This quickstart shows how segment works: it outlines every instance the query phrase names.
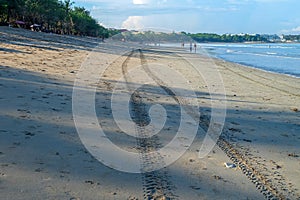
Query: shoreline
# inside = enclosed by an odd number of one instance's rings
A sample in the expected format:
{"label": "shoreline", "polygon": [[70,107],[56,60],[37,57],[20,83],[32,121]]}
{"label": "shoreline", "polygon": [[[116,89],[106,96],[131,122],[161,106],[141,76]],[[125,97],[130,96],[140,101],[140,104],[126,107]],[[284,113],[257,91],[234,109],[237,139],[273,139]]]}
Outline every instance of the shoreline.
{"label": "shoreline", "polygon": [[300,76],[298,76],[291,74],[282,73],[268,70],[259,68],[258,66],[253,66],[237,62],[229,61],[221,58],[210,56],[214,59],[219,60],[217,61],[222,61],[234,64],[240,65],[240,66],[252,69],[257,70],[264,72],[269,73],[276,75],[281,75],[290,77],[298,79],[300,79]]}
{"label": "shoreline", "polygon": [[[267,69],[264,67],[260,66],[257,64],[252,64],[240,62],[237,61],[237,62],[225,59],[226,58],[220,58],[218,55],[210,53],[211,52],[207,52],[207,55],[212,57],[216,59],[220,59],[226,61],[226,62],[230,62],[241,65],[251,68],[252,68],[264,71],[272,73],[285,75],[290,76],[297,78],[300,78],[300,74],[299,73],[291,72],[278,72],[278,70],[274,69],[275,70],[271,69]],[[205,48],[204,50],[206,51]]]}
{"label": "shoreline", "polygon": [[[219,59],[227,62],[241,65],[247,67],[260,70],[271,73],[284,75],[296,78],[300,78],[300,74],[296,75],[292,73],[277,72],[276,70],[269,70],[263,68],[265,67],[261,67],[257,65],[253,65],[245,63],[237,62],[232,61],[221,58],[216,55],[212,54],[200,45],[203,44],[225,44],[223,45],[230,44],[246,44],[244,43],[197,43],[200,48],[197,53],[203,54],[217,60]],[[181,48],[184,49],[181,47],[180,47],[180,43],[174,43],[174,46],[167,46],[171,44],[165,44],[167,45],[162,47],[179,48],[179,49]],[[246,43],[249,44],[264,44],[262,43]],[[184,48],[187,51],[185,52],[189,52],[188,48]],[[150,45],[150,47],[154,47],[152,46]],[[194,54],[194,49],[193,52]],[[282,44],[284,44],[283,42]]]}
{"label": "shoreline", "polygon": [[[89,38],[73,39],[62,41],[54,35],[48,42],[34,32],[29,32],[4,30],[0,29],[1,52],[0,66],[0,121],[3,122],[0,131],[0,192],[4,199],[94,199],[95,197],[103,199],[143,199],[144,190],[151,187],[143,182],[141,175],[118,172],[102,164],[90,155],[81,142],[76,131],[72,114],[72,93],[73,83],[81,65],[98,42]],[[225,142],[216,146],[208,156],[202,159],[197,158],[205,133],[200,130],[193,144],[179,160],[166,168],[168,181],[172,182],[172,192],[184,199],[197,199],[201,198],[214,199],[261,199],[271,194],[261,194],[264,187],[277,197],[282,196],[287,198],[296,199],[300,197],[300,157],[299,137],[300,79],[280,74],[275,74],[218,59],[186,53],[185,55],[197,58],[196,66],[208,73],[214,64],[222,75],[227,97],[227,115],[224,129],[221,137]],[[135,144],[115,127],[113,120],[107,110],[110,106],[109,96],[114,92],[114,87],[122,73],[122,66],[126,63],[128,71],[141,64],[141,59],[137,51],[131,57],[121,53],[133,50],[124,43],[118,44],[108,43],[102,43],[93,54],[99,58],[95,66],[104,66],[111,63],[97,87],[96,106],[103,115],[99,116],[100,123],[107,124],[106,131],[111,139],[125,149]],[[183,74],[197,93],[201,113],[204,117],[200,123],[205,127],[210,114],[211,101],[223,102],[217,93],[209,95],[206,83],[187,69],[188,64],[176,59],[166,51],[153,48],[153,52],[144,50],[144,58],[149,64],[159,62]],[[172,110],[165,137],[158,136],[162,144],[167,143],[176,131],[177,112],[175,108],[176,102],[166,95],[160,95],[160,87],[150,84],[148,91],[143,91],[142,95],[151,92],[147,98],[152,102],[161,104]],[[224,162],[235,162],[231,156],[244,158],[239,161],[247,167],[243,169],[239,163],[237,169],[226,169]],[[244,171],[254,174],[258,181],[253,181]],[[23,43],[10,44],[11,40],[19,40]],[[171,54],[178,52],[180,48],[173,49]],[[212,75],[205,78],[214,80]],[[229,153],[225,153],[227,148]]]}

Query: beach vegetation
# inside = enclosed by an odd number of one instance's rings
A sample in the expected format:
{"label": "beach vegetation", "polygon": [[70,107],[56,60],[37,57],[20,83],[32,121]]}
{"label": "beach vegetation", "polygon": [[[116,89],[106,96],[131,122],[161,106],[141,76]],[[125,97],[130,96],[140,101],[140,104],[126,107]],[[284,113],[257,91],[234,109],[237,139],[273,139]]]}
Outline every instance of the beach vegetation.
{"label": "beach vegetation", "polygon": [[187,35],[191,37],[194,40],[198,42],[268,42],[268,39],[258,34],[224,34],[220,35],[213,33],[200,33],[192,34],[188,33]]}
{"label": "beach vegetation", "polygon": [[89,11],[88,11],[83,7],[78,7],[70,0],[0,0],[0,25],[6,25],[17,26],[30,29],[35,25],[34,30],[61,34],[65,34],[86,36],[101,37],[106,38],[118,33],[116,30],[108,29],[100,25],[98,21],[91,16]]}

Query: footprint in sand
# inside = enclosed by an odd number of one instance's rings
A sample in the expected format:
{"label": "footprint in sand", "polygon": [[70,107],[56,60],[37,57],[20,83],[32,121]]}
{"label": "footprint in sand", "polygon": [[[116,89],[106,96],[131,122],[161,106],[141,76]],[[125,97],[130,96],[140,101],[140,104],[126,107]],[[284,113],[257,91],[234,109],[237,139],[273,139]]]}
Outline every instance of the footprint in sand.
{"label": "footprint in sand", "polygon": [[241,125],[239,123],[235,122],[232,121],[231,124],[236,125]]}
{"label": "footprint in sand", "polygon": [[9,131],[4,130],[0,130],[0,133],[7,133]]}
{"label": "footprint in sand", "polygon": [[95,182],[91,180],[87,180],[84,182],[91,185],[95,184]]}
{"label": "footprint in sand", "polygon": [[241,129],[233,128],[229,128],[230,131],[235,132],[242,132]]}
{"label": "footprint in sand", "polygon": [[80,200],[80,198],[75,197],[71,197],[70,200]]}
{"label": "footprint in sand", "polygon": [[202,188],[195,186],[190,186],[190,188],[192,188],[194,190],[200,190]]}
{"label": "footprint in sand", "polygon": [[31,112],[29,110],[23,109],[19,109],[17,110],[19,113],[19,117],[22,118],[30,118],[30,116]]}
{"label": "footprint in sand", "polygon": [[35,136],[35,134],[31,132],[27,131],[22,132],[28,137],[25,138],[29,138]]}
{"label": "footprint in sand", "polygon": [[42,168],[38,168],[33,171],[37,172],[42,172],[44,170]]}
{"label": "footprint in sand", "polygon": [[19,142],[14,142],[13,145],[16,146],[20,146],[22,144]]}

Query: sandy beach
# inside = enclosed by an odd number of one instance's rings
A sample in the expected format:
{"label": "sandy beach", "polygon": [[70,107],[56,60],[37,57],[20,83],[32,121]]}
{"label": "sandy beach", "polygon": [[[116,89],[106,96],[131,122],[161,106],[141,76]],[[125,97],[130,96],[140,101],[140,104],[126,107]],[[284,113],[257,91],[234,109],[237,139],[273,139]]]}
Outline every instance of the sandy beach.
{"label": "sandy beach", "polygon": [[[101,199],[272,199],[300,199],[300,79],[289,76],[271,73],[216,59],[212,59],[205,55],[191,54],[180,48],[167,48],[138,46],[128,43],[101,43],[100,39],[40,33],[0,26],[0,199],[66,199],[70,200]],[[110,110],[112,93],[125,92],[117,84],[125,73],[142,64],[159,63],[183,74],[198,97],[194,99],[199,105],[201,115],[197,134],[191,145],[183,155],[174,163],[157,171],[144,174],[135,174],[118,171],[103,164],[90,154],[80,139],[75,126],[72,110],[72,95],[74,82],[83,64],[87,65],[89,54],[98,59],[91,63],[96,68],[107,66],[100,81],[92,84],[96,87],[95,105],[99,124],[104,127],[108,138],[121,148],[132,152],[149,151],[149,145],[143,146],[144,140],[130,138],[116,126]],[[192,71],[186,70],[188,63],[183,59],[178,59],[178,55],[194,61],[193,66],[209,76],[211,68],[216,66],[224,81],[216,83],[224,86],[226,93],[227,114],[222,134],[211,152],[203,158],[198,157],[210,118],[212,102],[224,103],[225,99],[220,97],[218,93],[209,93],[207,83]],[[169,90],[148,83],[132,101],[142,101],[146,105],[160,104],[167,108],[169,118],[162,132],[153,139],[154,148],[160,148],[170,141],[178,128],[178,102],[183,103],[174,95],[166,95]],[[124,79],[124,87],[129,87],[145,79],[141,75],[140,80]],[[138,104],[133,110],[137,120],[148,120],[139,116],[141,109]],[[226,168],[223,163],[234,163],[236,168]],[[94,128],[93,125],[86,124],[84,128]],[[212,73],[207,79],[215,80]]]}

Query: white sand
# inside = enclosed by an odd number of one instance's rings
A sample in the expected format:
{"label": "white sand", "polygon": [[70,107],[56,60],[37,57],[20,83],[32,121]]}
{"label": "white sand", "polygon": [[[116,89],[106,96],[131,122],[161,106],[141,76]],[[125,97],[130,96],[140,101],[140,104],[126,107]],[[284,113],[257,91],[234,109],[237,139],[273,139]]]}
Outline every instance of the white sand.
{"label": "white sand", "polygon": [[[143,199],[143,183],[141,174],[131,174],[120,172],[105,166],[91,156],[82,144],[75,129],[72,113],[72,89],[76,74],[82,63],[92,49],[99,42],[95,39],[53,35],[0,27],[0,155],[0,199]],[[299,198],[300,178],[300,135],[300,114],[294,110],[300,109],[300,79],[265,72],[226,62],[214,60],[222,75],[227,95],[227,116],[223,136],[232,146],[237,151],[244,156],[243,162],[252,167],[265,183],[276,190],[279,195],[293,199]],[[260,199],[265,198],[251,181],[239,169],[228,169],[224,167],[223,162],[231,162],[229,158],[217,145],[205,159],[198,159],[198,151],[205,133],[200,130],[192,146],[179,160],[165,169],[172,187],[171,191],[180,199]],[[106,130],[113,141],[125,149],[135,144],[116,129],[110,116],[105,107],[109,105],[108,97],[112,91],[115,81],[119,80],[122,73],[121,66],[126,57],[120,57],[121,53],[130,50],[130,45],[120,46],[105,43],[100,45],[99,52],[94,53],[99,57],[99,64],[105,65],[110,61],[115,61],[105,73],[99,85],[96,106],[99,106],[99,121],[106,124]],[[149,63],[158,62],[180,71],[188,77],[192,86],[197,89],[201,111],[205,115],[210,114],[207,110],[210,106],[205,82],[187,70],[182,61],[174,59],[162,52],[158,57],[145,53],[145,57]],[[208,71],[213,63],[206,57],[201,57],[198,67]],[[171,102],[168,106],[172,108],[174,102],[166,97],[157,98],[154,94],[150,100],[162,103]],[[160,141],[165,144],[173,134],[173,128],[171,124],[166,137],[161,136]],[[127,67],[131,69],[140,62],[139,58],[132,58]],[[224,101],[216,95],[214,101]],[[153,87],[153,91],[159,91]]]}

